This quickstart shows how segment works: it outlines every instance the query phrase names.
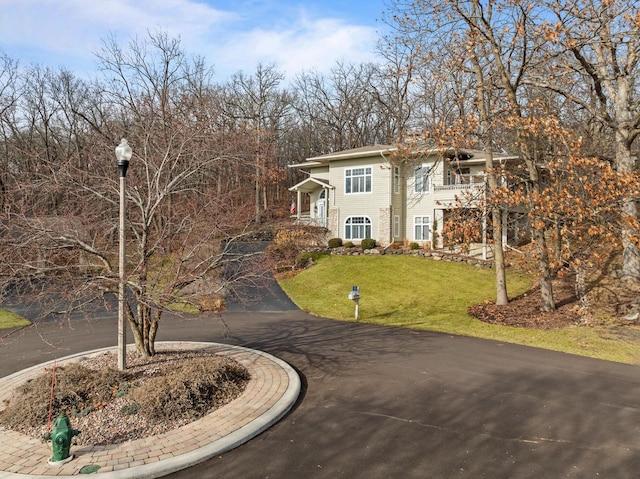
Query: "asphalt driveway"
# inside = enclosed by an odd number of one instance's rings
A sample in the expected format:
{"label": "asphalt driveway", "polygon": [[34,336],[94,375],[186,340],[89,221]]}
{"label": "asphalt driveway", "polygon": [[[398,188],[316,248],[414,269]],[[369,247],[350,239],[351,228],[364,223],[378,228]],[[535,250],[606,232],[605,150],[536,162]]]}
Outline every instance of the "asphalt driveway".
{"label": "asphalt driveway", "polygon": [[[226,342],[267,351],[289,362],[302,374],[304,388],[298,404],[282,421],[242,447],[170,477],[179,478],[495,478],[640,478],[640,383],[639,368],[490,341],[393,328],[342,322],[312,317],[300,311],[271,312],[227,312],[223,321],[214,318],[166,319],[161,326],[158,340],[192,340]],[[30,329],[5,337],[0,344],[0,377],[53,357],[116,344],[116,319],[44,325],[38,330]]]}

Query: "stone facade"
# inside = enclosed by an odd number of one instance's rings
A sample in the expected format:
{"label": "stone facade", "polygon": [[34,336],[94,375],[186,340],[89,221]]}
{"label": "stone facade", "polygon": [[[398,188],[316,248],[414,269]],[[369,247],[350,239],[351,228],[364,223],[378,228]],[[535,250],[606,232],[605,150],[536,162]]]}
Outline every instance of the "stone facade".
{"label": "stone facade", "polygon": [[392,229],[392,209],[389,207],[385,208],[379,208],[378,221],[378,241],[380,245],[385,246],[393,242]]}
{"label": "stone facade", "polygon": [[337,237],[342,237],[339,226],[339,208],[335,207],[330,207],[328,213],[328,223],[327,227],[330,232],[338,232]]}

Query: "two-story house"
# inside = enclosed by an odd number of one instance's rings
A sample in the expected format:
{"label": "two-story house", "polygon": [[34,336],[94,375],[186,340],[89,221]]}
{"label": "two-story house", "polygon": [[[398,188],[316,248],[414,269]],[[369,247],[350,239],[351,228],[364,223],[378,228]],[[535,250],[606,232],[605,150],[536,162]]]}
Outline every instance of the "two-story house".
{"label": "two-story house", "polygon": [[[381,245],[408,240],[424,244],[432,241],[432,234],[440,232],[448,211],[456,206],[456,198],[462,198],[465,191],[475,198],[468,206],[482,208],[482,193],[485,187],[486,152],[471,150],[438,149],[415,151],[408,155],[392,145],[376,145],[313,157],[290,167],[302,170],[310,176],[289,189],[297,194],[297,205],[307,204],[302,195],[309,195],[309,209],[305,212],[299,207],[295,215],[298,221],[327,227],[330,236],[357,243],[366,238],[373,238]],[[494,163],[517,159],[512,156],[494,154]]]}

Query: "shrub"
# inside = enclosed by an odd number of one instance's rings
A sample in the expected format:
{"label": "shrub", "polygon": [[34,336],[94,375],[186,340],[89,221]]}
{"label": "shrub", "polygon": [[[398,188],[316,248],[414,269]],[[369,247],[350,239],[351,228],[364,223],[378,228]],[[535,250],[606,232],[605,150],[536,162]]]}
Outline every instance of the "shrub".
{"label": "shrub", "polygon": [[347,248],[354,248],[355,246],[355,245],[352,241],[348,241],[344,243],[344,247]]}
{"label": "shrub", "polygon": [[438,245],[438,224],[437,219],[434,219],[432,226],[432,249],[437,249]]}
{"label": "shrub", "polygon": [[309,252],[304,252],[298,255],[298,260],[301,261],[305,261],[312,260],[317,262],[321,257],[326,256],[327,256],[327,253],[322,251],[311,251]]}
{"label": "shrub", "polygon": [[135,389],[132,395],[133,402],[139,406],[139,412],[150,419],[159,420],[198,419],[210,411],[219,407],[241,394],[250,376],[248,371],[240,364],[229,358],[214,358],[194,359],[183,364],[178,365],[165,376],[153,378],[146,383]]}
{"label": "shrub", "polygon": [[138,414],[139,410],[139,405],[138,405],[134,403],[132,404],[128,404],[123,406],[120,410],[120,414],[123,416],[134,415]]}
{"label": "shrub", "polygon": [[416,250],[420,248],[420,245],[416,242],[411,242],[409,245],[409,249],[412,250]]}
{"label": "shrub", "polygon": [[300,247],[311,244],[312,240],[312,236],[308,231],[301,229],[281,229],[276,233],[274,240],[274,245],[288,247]]}
{"label": "shrub", "polygon": [[309,252],[304,252],[299,254],[297,258],[295,267],[298,269],[303,269],[308,267],[312,265],[318,261],[321,257],[329,255],[328,253],[320,251],[313,251]]}
{"label": "shrub", "polygon": [[198,303],[201,309],[200,311],[212,311],[216,312],[224,310],[226,306],[226,302],[224,298],[218,295],[212,294],[207,295],[203,295],[198,298]]}
{"label": "shrub", "polygon": [[308,226],[300,227],[293,226],[288,228],[283,228],[278,231],[272,244],[267,247],[266,251],[265,260],[273,265],[274,271],[286,271],[292,269],[298,260],[298,255],[304,250],[312,246],[324,243],[324,239],[326,232],[325,228],[312,227]]}
{"label": "shrub", "polygon": [[364,250],[375,248],[376,244],[376,240],[371,238],[366,238],[362,240],[361,244],[361,248]]}
{"label": "shrub", "polygon": [[343,244],[342,239],[340,238],[330,238],[328,242],[328,247],[332,249],[338,248],[342,246]]}
{"label": "shrub", "polygon": [[[111,369],[94,371],[76,363],[56,368],[56,379],[51,416],[56,417],[63,411],[79,414],[85,414],[113,398],[119,388],[127,379],[127,372]],[[0,415],[0,423],[6,426],[13,427],[24,425],[37,427],[46,424],[49,416],[49,410],[52,375],[50,372],[39,376],[17,388],[8,406]]]}

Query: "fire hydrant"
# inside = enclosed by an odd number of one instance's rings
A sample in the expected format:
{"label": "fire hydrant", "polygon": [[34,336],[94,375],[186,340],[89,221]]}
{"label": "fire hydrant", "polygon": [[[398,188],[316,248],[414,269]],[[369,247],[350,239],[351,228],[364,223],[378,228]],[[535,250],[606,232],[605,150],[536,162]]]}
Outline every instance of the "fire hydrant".
{"label": "fire hydrant", "polygon": [[70,449],[72,438],[81,432],[78,430],[72,429],[69,418],[63,411],[56,420],[50,434],[46,434],[44,438],[52,441],[53,456],[49,462],[52,465],[61,464],[69,461],[74,457],[70,455]]}

